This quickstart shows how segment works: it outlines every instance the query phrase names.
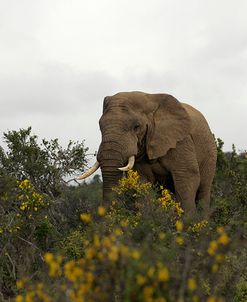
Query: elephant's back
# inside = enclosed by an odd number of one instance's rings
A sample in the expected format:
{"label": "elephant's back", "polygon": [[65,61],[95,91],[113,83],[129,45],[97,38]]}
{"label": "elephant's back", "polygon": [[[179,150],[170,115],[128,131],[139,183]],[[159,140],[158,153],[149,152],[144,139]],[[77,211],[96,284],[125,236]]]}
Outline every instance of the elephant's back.
{"label": "elephant's back", "polygon": [[205,118],[201,112],[190,105],[188,104],[182,103],[183,108],[184,108],[190,117],[191,123],[191,134],[199,134],[204,135],[207,133],[211,132],[210,128]]}
{"label": "elephant's back", "polygon": [[196,150],[198,157],[198,161],[200,162],[204,161],[204,157],[211,157],[212,159],[216,158],[216,147],[213,135],[208,124],[208,123],[202,113],[193,107],[187,104],[183,103],[182,104],[182,105],[187,112],[190,117],[191,123],[191,133],[190,133],[194,142]]}

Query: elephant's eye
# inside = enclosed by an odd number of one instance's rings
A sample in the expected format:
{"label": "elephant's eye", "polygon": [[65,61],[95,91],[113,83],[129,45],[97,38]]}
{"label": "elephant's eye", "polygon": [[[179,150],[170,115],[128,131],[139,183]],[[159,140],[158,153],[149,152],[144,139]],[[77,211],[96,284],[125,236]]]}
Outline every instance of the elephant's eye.
{"label": "elephant's eye", "polygon": [[134,130],[136,131],[140,128],[140,124],[138,123],[137,122],[134,126]]}

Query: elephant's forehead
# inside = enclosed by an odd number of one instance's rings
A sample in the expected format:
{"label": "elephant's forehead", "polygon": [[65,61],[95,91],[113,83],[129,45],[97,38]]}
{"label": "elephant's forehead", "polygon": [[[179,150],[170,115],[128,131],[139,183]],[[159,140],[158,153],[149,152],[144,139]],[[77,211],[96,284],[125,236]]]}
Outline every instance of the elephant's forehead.
{"label": "elephant's forehead", "polygon": [[129,112],[129,114],[133,113],[134,114],[138,112],[142,113],[146,113],[146,114],[153,111],[157,106],[157,102],[151,102],[149,96],[151,95],[138,92],[134,93],[120,93],[112,97],[111,96],[111,101],[109,104],[109,109],[114,108],[118,108],[124,111],[125,110]]}
{"label": "elephant's forehead", "polygon": [[100,123],[107,123],[115,121],[117,121],[120,123],[127,123],[132,121],[136,119],[136,114],[129,110],[125,110],[124,108],[119,108],[119,107],[117,108],[113,108],[109,109],[102,117],[101,116]]}
{"label": "elephant's forehead", "polygon": [[143,97],[138,95],[139,96],[131,95],[118,95],[120,96],[116,96],[112,97],[111,107],[112,106],[126,106],[128,108],[132,108],[136,106],[134,105],[138,105],[142,103],[147,99]]}
{"label": "elephant's forehead", "polygon": [[132,103],[131,100],[130,100],[126,98],[120,98],[116,99],[114,98],[108,105],[107,107],[104,115],[107,115],[111,117],[116,116],[116,115],[123,118],[128,118],[126,117],[131,116],[135,115],[136,111],[134,108]]}

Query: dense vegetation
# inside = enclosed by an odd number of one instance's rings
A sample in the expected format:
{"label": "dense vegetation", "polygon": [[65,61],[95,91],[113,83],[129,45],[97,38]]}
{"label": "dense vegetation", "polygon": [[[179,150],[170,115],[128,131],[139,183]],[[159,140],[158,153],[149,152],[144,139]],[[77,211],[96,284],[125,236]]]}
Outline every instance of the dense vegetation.
{"label": "dense vegetation", "polygon": [[222,149],[223,143],[219,138],[216,142],[218,149],[217,171],[214,182],[210,220],[206,221],[198,215],[185,222],[182,208],[164,187],[153,188],[149,183],[143,183],[136,172],[130,171],[115,190],[117,196],[110,205],[101,205],[101,181],[97,175],[89,184],[70,185],[70,179],[85,167],[87,150],[82,143],[70,142],[67,148],[63,149],[56,140],[38,142],[37,138],[29,128],[3,134],[8,150],[0,149],[0,301],[30,302],[35,301],[74,301],[78,302],[89,301],[145,301],[149,302],[180,301],[229,301],[242,302],[247,301],[247,160],[245,154],[237,154],[234,145],[232,152],[224,153]]}

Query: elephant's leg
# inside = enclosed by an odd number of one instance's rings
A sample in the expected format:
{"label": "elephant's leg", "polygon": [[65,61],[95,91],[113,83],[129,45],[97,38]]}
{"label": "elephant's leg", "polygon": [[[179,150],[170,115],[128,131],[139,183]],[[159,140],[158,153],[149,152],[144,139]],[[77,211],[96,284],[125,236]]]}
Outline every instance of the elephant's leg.
{"label": "elephant's leg", "polygon": [[198,190],[197,199],[198,205],[201,210],[202,210],[202,214],[205,219],[207,219],[209,215],[211,190],[213,179],[215,172],[215,159],[213,158],[204,163],[200,170],[201,178],[201,180],[200,185]]}
{"label": "elephant's leg", "polygon": [[199,170],[196,172],[191,173],[184,171],[175,170],[172,174],[175,188],[175,195],[177,199],[181,204],[185,212],[185,214],[191,214],[195,213],[196,209],[196,202],[195,204],[197,190],[200,184],[200,179]]}
{"label": "elephant's leg", "polygon": [[167,167],[170,172],[171,172],[174,184],[175,191],[175,195],[178,200],[181,204],[187,214],[190,213],[195,212],[196,208],[196,203],[195,203],[197,191],[199,187],[200,183],[200,173],[195,150],[194,144],[191,138],[192,137],[188,137],[182,141],[177,143],[176,148],[168,151],[167,155],[162,160],[163,165]]}
{"label": "elephant's leg", "polygon": [[200,209],[202,213],[202,217],[205,219],[208,219],[209,212],[210,206],[210,188],[212,187],[208,187],[208,184],[204,185],[206,184],[201,183],[198,192],[197,196],[197,200],[199,211]]}

